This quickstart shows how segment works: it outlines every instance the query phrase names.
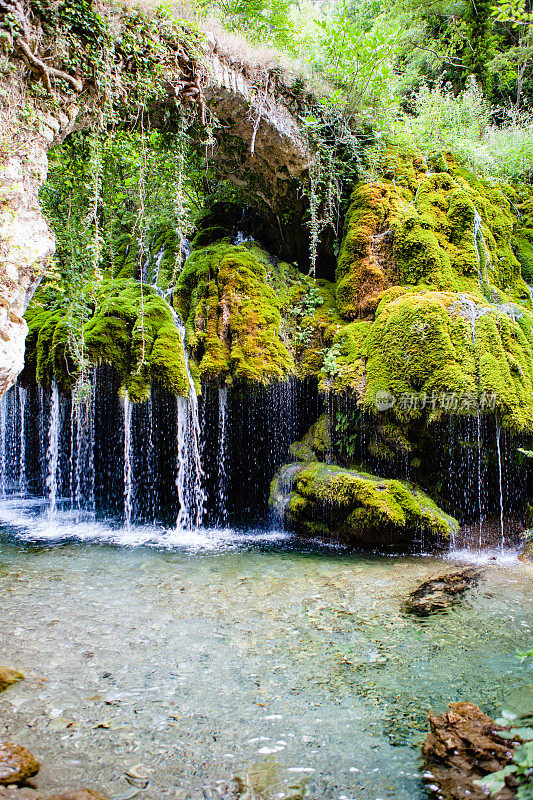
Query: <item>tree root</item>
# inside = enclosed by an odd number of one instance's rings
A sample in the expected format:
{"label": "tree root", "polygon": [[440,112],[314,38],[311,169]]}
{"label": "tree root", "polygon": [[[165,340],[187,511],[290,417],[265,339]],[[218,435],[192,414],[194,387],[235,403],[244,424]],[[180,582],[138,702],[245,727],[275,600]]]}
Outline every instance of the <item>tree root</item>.
{"label": "tree root", "polygon": [[67,73],[52,67],[48,66],[32,52],[26,40],[20,36],[15,39],[15,44],[21,52],[32,71],[41,77],[48,92],[52,95],[55,95],[50,80],[50,76],[64,80],[69,83],[76,92],[81,92],[83,89],[83,82]]}

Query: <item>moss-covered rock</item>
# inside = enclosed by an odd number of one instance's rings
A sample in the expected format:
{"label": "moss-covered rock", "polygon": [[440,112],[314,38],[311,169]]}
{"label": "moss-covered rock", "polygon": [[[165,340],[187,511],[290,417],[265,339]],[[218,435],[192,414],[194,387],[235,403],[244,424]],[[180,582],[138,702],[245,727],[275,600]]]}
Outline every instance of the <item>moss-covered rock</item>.
{"label": "moss-covered rock", "polygon": [[454,535],[458,527],[456,520],[446,514],[420,489],[404,481],[380,478],[371,474],[318,462],[289,464],[281,468],[272,481],[270,502],[279,515],[291,526],[304,534],[335,539],[356,545],[375,546],[392,545],[400,547],[410,545],[415,535],[424,534],[435,539],[444,539]]}
{"label": "moss-covered rock", "polygon": [[516,214],[500,185],[482,180],[458,165],[450,154],[442,154],[439,172],[431,172],[417,154],[395,155],[395,166],[385,170],[380,182],[359,184],[354,190],[346,219],[345,234],[339,257],[337,273],[337,297],[340,314],[346,319],[371,318],[383,290],[392,285],[420,285],[433,290],[475,293],[481,298],[512,299],[519,301],[526,296],[519,263],[513,251],[513,230],[516,226]]}
{"label": "moss-covered rock", "polygon": [[248,382],[266,383],[286,378],[290,374],[315,374],[321,367],[325,341],[331,342],[339,321],[334,308],[334,294],[330,283],[306,278],[292,265],[272,259],[255,243],[232,245],[229,240],[224,239],[213,244],[194,250],[181,272],[174,295],[174,303],[186,324],[188,345],[198,364],[199,375],[204,380],[242,380]]}
{"label": "moss-covered rock", "polygon": [[[188,380],[182,341],[171,309],[152,287],[144,286],[133,280],[102,281],[94,289],[93,302],[87,312],[89,317],[83,328],[84,355],[91,364],[111,363],[121,376],[123,388],[134,403],[149,398],[151,383],[156,382],[170,392],[184,396],[188,394]],[[68,391],[77,378],[78,366],[73,350],[79,350],[81,339],[81,328],[74,330],[68,320],[67,309],[61,306],[61,297],[48,290],[35,297],[26,314],[29,330],[26,351],[26,370],[36,377],[39,384],[50,385],[54,379],[61,390]]]}
{"label": "moss-covered rock", "polygon": [[290,447],[290,455],[298,461],[328,461],[332,452],[331,429],[331,421],[328,414],[323,414],[309,429],[302,439],[294,443]]}
{"label": "moss-covered rock", "polygon": [[401,419],[426,411],[430,419],[437,419],[444,413],[476,413],[476,409],[495,410],[505,424],[518,430],[533,427],[533,351],[530,333],[533,320],[532,312],[515,304],[490,304],[475,295],[396,287],[384,292],[376,310],[374,323],[357,321],[344,326],[336,335],[327,365],[330,385],[335,390],[353,390],[364,407],[382,412],[380,397],[390,395],[391,411]]}

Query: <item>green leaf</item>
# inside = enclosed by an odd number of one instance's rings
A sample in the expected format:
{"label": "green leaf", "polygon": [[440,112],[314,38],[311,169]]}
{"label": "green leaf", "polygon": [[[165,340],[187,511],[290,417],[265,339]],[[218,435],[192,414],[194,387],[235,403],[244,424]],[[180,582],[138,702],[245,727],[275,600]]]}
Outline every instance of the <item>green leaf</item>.
{"label": "green leaf", "polygon": [[475,780],[474,783],[488,790],[493,794],[494,794],[501,790],[505,785],[505,778],[517,771],[517,765],[509,765],[497,772],[490,774],[479,780]]}

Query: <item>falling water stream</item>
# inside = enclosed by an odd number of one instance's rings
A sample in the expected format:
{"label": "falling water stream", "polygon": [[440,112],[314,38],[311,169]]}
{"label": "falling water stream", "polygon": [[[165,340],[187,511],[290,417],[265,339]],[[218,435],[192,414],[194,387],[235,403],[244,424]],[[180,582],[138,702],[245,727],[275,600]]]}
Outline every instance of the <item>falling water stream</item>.
{"label": "falling water stream", "polygon": [[200,527],[203,520],[205,501],[205,494],[202,484],[204,473],[202,468],[200,450],[201,434],[199,420],[197,391],[190,370],[185,338],[186,333],[185,327],[178,316],[174,314],[175,323],[181,338],[188,381],[188,397],[178,397],[177,404],[178,428],[178,474],[176,483],[180,504],[180,508],[177,520],[177,530],[187,530]]}
{"label": "falling water stream", "polygon": [[49,504],[49,515],[52,519],[56,513],[57,499],[57,491],[58,487],[57,482],[58,475],[59,457],[60,417],[60,405],[58,388],[54,381],[52,388],[49,418],[49,430],[47,456],[47,465],[46,486],[48,494]]}
{"label": "falling water stream", "polygon": [[227,498],[226,490],[228,474],[228,448],[227,425],[228,401],[228,391],[227,387],[220,387],[218,395],[219,403],[218,428],[218,451],[219,455],[218,474],[218,488],[219,510],[220,521],[222,525],[226,524],[228,519]]}
{"label": "falling water stream", "polygon": [[500,521],[500,535],[501,541],[500,545],[502,552],[504,549],[505,540],[504,531],[504,515],[503,492],[502,469],[501,446],[501,428],[499,422],[496,420],[496,447],[498,466],[499,503]]}
{"label": "falling water stream", "polygon": [[133,481],[132,458],[132,404],[127,391],[124,396],[124,518],[126,527],[131,528],[133,505]]}

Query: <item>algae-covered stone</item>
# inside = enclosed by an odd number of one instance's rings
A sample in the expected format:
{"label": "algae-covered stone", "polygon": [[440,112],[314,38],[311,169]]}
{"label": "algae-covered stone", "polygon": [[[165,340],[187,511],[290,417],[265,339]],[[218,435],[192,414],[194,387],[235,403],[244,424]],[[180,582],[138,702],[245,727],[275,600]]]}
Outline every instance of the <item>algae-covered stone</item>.
{"label": "algae-covered stone", "polygon": [[416,534],[422,533],[436,539],[445,539],[454,535],[458,527],[457,521],[445,513],[419,488],[404,481],[381,478],[367,473],[318,462],[289,464],[281,468],[272,481],[270,502],[279,515],[295,529],[309,535],[336,539],[354,544],[363,544],[367,546],[380,546],[393,544],[400,547],[409,545]]}
{"label": "algae-covered stone", "polygon": [[4,690],[18,682],[24,678],[24,674],[21,672],[10,667],[0,666],[0,692],[4,691]]}

